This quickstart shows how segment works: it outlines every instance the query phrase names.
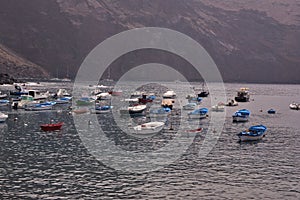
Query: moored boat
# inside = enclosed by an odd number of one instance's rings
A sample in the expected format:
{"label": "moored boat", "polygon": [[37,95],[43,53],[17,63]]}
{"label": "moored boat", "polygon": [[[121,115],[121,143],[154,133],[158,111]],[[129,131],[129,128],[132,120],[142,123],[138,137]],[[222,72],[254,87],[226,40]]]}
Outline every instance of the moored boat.
{"label": "moored boat", "polygon": [[268,114],[276,114],[276,110],[272,109],[270,109],[266,112],[268,112]]}
{"label": "moored boat", "polygon": [[25,110],[28,111],[35,111],[48,110],[52,110],[54,105],[57,103],[55,102],[45,102],[43,103],[37,103],[26,105]]}
{"label": "moored boat", "polygon": [[163,94],[163,98],[168,99],[172,99],[176,97],[176,93],[172,90],[170,90],[168,91]]}
{"label": "moored boat", "polygon": [[136,134],[145,135],[154,134],[160,132],[163,128],[165,124],[166,123],[162,122],[154,121],[156,122],[152,122],[144,123],[144,124],[133,127],[133,129]]}
{"label": "moored boat", "polygon": [[197,109],[189,113],[188,112],[188,117],[191,119],[203,119],[207,117],[208,109],[206,108],[199,108],[201,109]]}
{"label": "moored boat", "polygon": [[3,99],[7,97],[7,94],[5,94],[0,91],[0,99]]}
{"label": "moored boat", "polygon": [[233,99],[229,99],[226,104],[226,106],[238,106],[238,102]]}
{"label": "moored boat", "polygon": [[58,123],[56,123],[44,124],[40,125],[41,129],[44,131],[53,131],[60,130],[62,127],[64,123],[62,122]]}
{"label": "moored boat", "polygon": [[246,109],[242,109],[237,111],[233,114],[232,118],[233,116],[233,122],[247,122],[249,118],[250,115],[250,111]]}
{"label": "moored boat", "polygon": [[97,114],[100,114],[109,113],[113,107],[114,106],[96,106],[94,111],[93,112]]}
{"label": "moored boat", "polygon": [[238,134],[240,141],[256,141],[262,139],[265,135],[265,133],[267,129],[264,125],[255,125],[257,126],[252,126],[247,130],[243,131]]}
{"label": "moored boat", "polygon": [[0,113],[0,122],[5,122],[8,117],[9,116],[1,112]]}
{"label": "moored boat", "polygon": [[147,108],[147,106],[145,105],[132,105],[134,106],[130,106],[124,109],[120,109],[119,111],[121,115],[129,115],[127,114],[134,115],[139,115],[144,113],[144,112]]}
{"label": "moored boat", "polygon": [[300,104],[296,103],[292,103],[289,105],[290,109],[295,110],[299,110],[300,108]]}
{"label": "moored boat", "polygon": [[64,97],[61,97],[55,100],[56,103],[59,104],[66,104],[71,103],[72,97],[66,97],[68,96]]}
{"label": "moored boat", "polygon": [[219,103],[216,105],[212,106],[211,111],[218,112],[224,112],[225,108],[225,107],[224,103]]}
{"label": "moored boat", "polygon": [[0,99],[0,107],[3,106],[8,106],[10,104],[9,100]]}
{"label": "moored boat", "polygon": [[249,88],[239,88],[241,89],[237,92],[237,96],[235,97],[235,101],[240,102],[248,102],[250,99]]}
{"label": "moored boat", "polygon": [[171,109],[169,108],[158,108],[156,109],[150,109],[149,114],[150,117],[164,117],[168,115],[171,111]]}
{"label": "moored boat", "polygon": [[197,108],[197,103],[189,103],[183,106],[183,110],[193,110]]}

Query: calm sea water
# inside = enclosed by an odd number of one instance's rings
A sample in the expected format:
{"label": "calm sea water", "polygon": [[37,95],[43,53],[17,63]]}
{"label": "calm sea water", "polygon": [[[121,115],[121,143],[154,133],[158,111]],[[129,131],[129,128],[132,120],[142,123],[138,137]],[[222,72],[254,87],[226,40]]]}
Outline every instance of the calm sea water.
{"label": "calm sea water", "polygon": [[[56,107],[54,111],[36,112],[16,111],[5,108],[0,108],[4,112],[10,113],[6,123],[0,125],[0,199],[7,199],[300,199],[300,130],[300,111],[289,110],[289,104],[294,101],[300,101],[300,85],[226,84],[226,94],[232,98],[240,87],[249,87],[251,92],[251,101],[247,103],[242,103],[237,107],[226,108],[226,122],[222,133],[217,143],[209,154],[204,158],[199,157],[198,153],[206,133],[206,129],[195,137],[192,143],[188,148],[176,161],[157,170],[143,173],[133,173],[116,170],[104,164],[90,153],[83,143],[75,128],[72,116],[64,105]],[[159,148],[172,141],[174,132],[165,130],[157,136],[143,140],[135,140],[120,131],[112,122],[110,115],[97,115],[102,128],[107,130],[109,139],[125,149],[132,151],[150,151]],[[252,143],[239,143],[236,134],[254,124],[263,124],[268,127],[267,134],[261,141]],[[251,110],[251,118],[249,122],[240,124],[232,124],[231,114],[240,108],[247,108]],[[65,122],[62,131],[45,133],[40,130],[40,124],[47,123],[52,119]],[[46,88],[54,90],[61,87],[71,88],[71,85],[47,84]],[[198,123],[204,128],[209,127],[209,118]],[[210,106],[210,98],[203,100],[202,107]],[[275,109],[278,113],[270,116],[266,111],[271,108]],[[134,82],[124,88],[139,87]],[[174,114],[172,118],[180,117]]]}

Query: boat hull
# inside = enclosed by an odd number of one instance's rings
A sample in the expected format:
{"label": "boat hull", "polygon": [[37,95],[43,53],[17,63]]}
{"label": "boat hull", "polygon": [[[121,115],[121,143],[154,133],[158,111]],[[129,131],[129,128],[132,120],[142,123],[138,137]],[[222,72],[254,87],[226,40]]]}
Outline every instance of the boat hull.
{"label": "boat hull", "polygon": [[161,131],[163,128],[165,124],[162,122],[149,122],[151,123],[147,123],[133,127],[133,130],[136,134],[141,135],[150,135],[155,134]]}
{"label": "boat hull", "polygon": [[247,122],[249,120],[248,117],[242,117],[234,116],[233,118],[233,122]]}
{"label": "boat hull", "polygon": [[264,135],[256,136],[251,136],[247,135],[239,136],[240,141],[244,142],[245,141],[256,141],[261,139],[266,135],[262,134]]}
{"label": "boat hull", "polygon": [[62,127],[63,123],[59,123],[55,124],[45,124],[40,126],[43,131],[53,131],[60,130]]}

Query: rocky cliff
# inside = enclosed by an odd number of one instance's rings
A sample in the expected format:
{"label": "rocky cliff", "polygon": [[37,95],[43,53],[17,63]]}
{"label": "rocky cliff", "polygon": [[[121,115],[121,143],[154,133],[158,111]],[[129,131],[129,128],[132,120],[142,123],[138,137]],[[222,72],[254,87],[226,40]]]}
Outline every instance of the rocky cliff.
{"label": "rocky cliff", "polygon": [[[300,5],[297,0],[287,0],[283,3],[278,0],[267,0],[262,2],[250,0],[241,1],[237,0],[137,0],[8,0],[1,0],[0,8],[0,42],[14,51],[38,65],[42,66],[54,76],[65,77],[69,68],[70,75],[75,76],[77,70],[86,55],[98,44],[106,38],[122,31],[138,27],[153,26],[170,28],[188,35],[199,42],[210,54],[217,64],[225,81],[272,82],[282,82],[299,83],[300,65],[300,26],[299,11]],[[160,62],[179,68],[188,64],[172,55],[151,51],[149,52],[134,52],[122,57],[113,64],[112,75],[116,77],[126,71],[130,66],[148,62]],[[191,72],[186,74],[193,79],[199,78]]]}

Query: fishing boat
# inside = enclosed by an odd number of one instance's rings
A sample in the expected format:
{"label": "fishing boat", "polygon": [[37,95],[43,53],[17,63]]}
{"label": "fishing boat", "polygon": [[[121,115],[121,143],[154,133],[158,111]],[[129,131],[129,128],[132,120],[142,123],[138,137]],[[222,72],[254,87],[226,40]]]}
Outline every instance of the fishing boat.
{"label": "fishing boat", "polygon": [[15,90],[14,91],[10,91],[10,96],[15,96],[28,95],[28,91],[23,89],[20,85],[15,85]]}
{"label": "fishing boat", "polygon": [[250,111],[246,109],[242,109],[237,111],[233,114],[232,118],[233,116],[233,122],[247,122],[250,116]]}
{"label": "fishing boat", "polygon": [[150,109],[149,114],[150,117],[166,117],[171,111],[171,109],[169,108],[159,108],[155,109]]}
{"label": "fishing boat", "polygon": [[256,141],[262,139],[265,135],[265,133],[267,129],[265,126],[261,125],[255,125],[257,126],[252,126],[247,130],[243,131],[238,134],[240,141]]}
{"label": "fishing boat", "polygon": [[228,106],[238,106],[238,102],[233,99],[229,99],[225,105]]}
{"label": "fishing boat", "polygon": [[173,109],[173,105],[175,101],[172,99],[163,99],[161,105],[163,108],[168,108],[172,110]]}
{"label": "fishing boat", "polygon": [[172,90],[170,90],[168,91],[163,94],[163,98],[168,99],[174,99],[176,97],[176,93]]}
{"label": "fishing boat", "polygon": [[1,112],[0,113],[0,122],[5,122],[8,117],[9,116]]}
{"label": "fishing boat", "polygon": [[59,104],[67,104],[71,102],[72,98],[73,97],[69,97],[65,96],[67,97],[61,97],[55,100],[56,103]]}
{"label": "fishing boat", "polygon": [[216,105],[212,106],[211,111],[218,112],[224,112],[225,108],[225,107],[224,103],[219,103]]}
{"label": "fishing boat", "polygon": [[109,91],[108,93],[113,96],[122,96],[123,92],[122,90],[111,90],[113,91]]}
{"label": "fishing boat", "polygon": [[187,95],[186,98],[187,99],[189,103],[195,103],[200,104],[202,102],[202,98],[195,95]]}
{"label": "fishing boat", "polygon": [[195,110],[197,107],[197,103],[187,103],[187,104],[183,106],[183,110]]}
{"label": "fishing boat", "polygon": [[60,130],[62,127],[64,123],[62,122],[58,123],[56,123],[44,124],[40,125],[41,129],[44,131],[53,131]]}
{"label": "fishing boat", "polygon": [[204,89],[204,83],[202,83],[202,87],[199,93],[198,92],[198,97],[208,97],[209,95],[209,91]]}
{"label": "fishing boat", "polygon": [[112,95],[107,92],[102,92],[96,95],[97,100],[110,100]]}
{"label": "fishing boat", "polygon": [[276,114],[276,110],[272,109],[270,109],[266,112],[268,112],[268,114]]}
{"label": "fishing boat", "polygon": [[249,89],[250,88],[239,88],[241,89],[237,92],[237,96],[235,97],[235,101],[240,102],[248,102],[250,98]]}
{"label": "fishing boat", "polygon": [[8,106],[10,104],[9,100],[7,100],[1,99],[0,102],[0,107],[3,106]]}
{"label": "fishing boat", "polygon": [[41,92],[37,90],[28,90],[28,95],[32,96],[34,100],[43,100],[48,98],[49,96],[50,98],[50,94],[49,91],[48,91],[44,93]]}
{"label": "fishing boat", "polygon": [[12,107],[15,109],[23,109],[27,106],[31,104],[35,104],[40,102],[34,100],[34,98],[30,95],[21,95],[20,97],[20,101],[16,101],[12,103]]}
{"label": "fishing boat", "polygon": [[139,103],[144,104],[150,103],[153,102],[154,99],[155,101],[156,97],[157,96],[151,95],[147,96],[146,94],[143,94],[141,98],[138,98],[139,102]]}
{"label": "fishing boat", "polygon": [[160,122],[156,121],[154,122],[150,122],[146,123],[133,127],[133,129],[136,134],[145,135],[154,134],[160,132],[163,128],[165,124],[164,122]]}
{"label": "fishing boat", "polygon": [[72,94],[68,93],[66,89],[59,89],[55,95],[56,98],[66,97],[70,97],[71,95]]}
{"label": "fishing boat", "polygon": [[197,109],[189,113],[188,112],[188,117],[191,119],[203,119],[207,117],[208,109],[206,108],[199,108],[201,109]]}
{"label": "fishing boat", "polygon": [[300,108],[300,104],[296,103],[292,102],[294,103],[292,103],[289,105],[290,109],[295,110],[299,110]]}

